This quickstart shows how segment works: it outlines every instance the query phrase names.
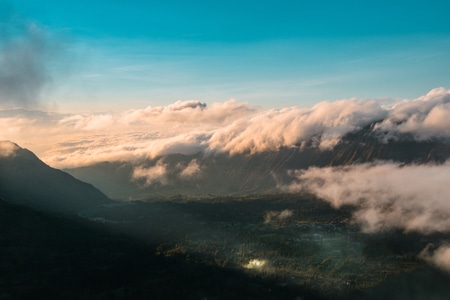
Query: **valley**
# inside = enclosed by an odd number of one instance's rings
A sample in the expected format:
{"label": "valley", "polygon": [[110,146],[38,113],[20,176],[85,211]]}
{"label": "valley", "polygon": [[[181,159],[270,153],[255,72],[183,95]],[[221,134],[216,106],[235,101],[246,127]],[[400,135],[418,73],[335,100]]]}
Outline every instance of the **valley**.
{"label": "valley", "polygon": [[[242,271],[248,275],[269,280],[282,287],[305,288],[327,298],[334,297],[350,298],[376,290],[386,282],[400,280],[415,273],[430,272],[430,268],[418,255],[428,244],[450,238],[449,235],[426,236],[418,234],[405,234],[399,231],[388,231],[376,234],[361,233],[360,228],[351,222],[351,206],[338,211],[309,195],[275,194],[270,195],[247,197],[219,197],[208,199],[184,198],[133,202],[120,205],[105,205],[91,211],[83,213],[83,217],[108,225],[123,233],[132,234],[136,239],[158,242],[154,252],[159,256],[166,257],[182,256],[186,261],[218,268]],[[450,291],[442,285],[443,296]]]}
{"label": "valley", "polygon": [[71,299],[377,299],[448,299],[450,292],[446,255],[450,241],[446,185],[450,147],[445,141],[414,141],[407,137],[382,143],[368,128],[347,135],[331,150],[321,150],[310,144],[261,153],[228,155],[223,153],[171,154],[141,161],[113,161],[61,171],[50,167],[30,151],[8,141],[0,144],[5,150],[0,158],[0,282],[0,299],[62,298]]}

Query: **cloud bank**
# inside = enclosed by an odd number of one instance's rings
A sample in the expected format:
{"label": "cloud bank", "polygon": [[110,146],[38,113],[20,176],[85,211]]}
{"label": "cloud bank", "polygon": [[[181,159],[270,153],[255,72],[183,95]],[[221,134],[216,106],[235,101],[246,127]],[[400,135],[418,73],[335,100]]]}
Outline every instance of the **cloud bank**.
{"label": "cloud bank", "polygon": [[409,232],[413,231],[427,234],[435,232],[450,232],[450,203],[449,199],[450,191],[450,161],[442,165],[408,165],[404,166],[394,163],[365,164],[339,167],[311,168],[301,171],[291,171],[295,179],[290,185],[279,186],[282,190],[292,192],[307,191],[328,202],[337,208],[347,205],[354,206],[356,210],[353,215],[354,221],[360,224],[365,231],[372,232],[395,228]]}
{"label": "cloud bank", "polygon": [[287,108],[266,110],[233,100],[208,105],[197,100],[181,101],[165,106],[153,106],[116,113],[76,114],[61,114],[21,110],[0,110],[0,123],[4,129],[0,134],[1,139],[14,141],[38,154],[46,163],[58,168],[83,166],[104,161],[136,161],[176,153],[185,154],[206,153],[251,154],[267,151],[276,151],[283,147],[302,147],[307,144],[322,149],[332,149],[346,134],[374,124],[369,130],[383,141],[408,137],[420,141],[436,139],[450,140],[450,90],[438,88],[416,99],[397,101],[392,100],[385,104],[373,99],[345,99],[333,102],[325,101],[308,108],[291,107]]}
{"label": "cloud bank", "polygon": [[375,100],[359,100],[351,99],[332,102],[321,102],[309,109],[303,109],[295,107],[278,110],[270,110],[262,112],[252,117],[238,120],[227,126],[216,131],[209,141],[209,148],[216,151],[225,151],[232,154],[249,152],[253,153],[277,150],[282,147],[288,147],[298,145],[312,138],[317,136],[317,145],[322,148],[330,148],[337,144],[346,133],[356,130],[370,123],[384,118],[387,114]]}

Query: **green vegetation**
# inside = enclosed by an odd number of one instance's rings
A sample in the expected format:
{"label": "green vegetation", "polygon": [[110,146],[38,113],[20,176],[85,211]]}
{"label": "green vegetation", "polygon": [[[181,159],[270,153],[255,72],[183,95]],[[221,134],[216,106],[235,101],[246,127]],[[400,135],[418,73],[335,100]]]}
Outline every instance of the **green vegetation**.
{"label": "green vegetation", "polygon": [[422,299],[431,294],[436,299],[444,299],[450,295],[448,285],[449,275],[427,265],[417,258],[417,254],[429,243],[450,238],[445,235],[424,236],[393,231],[376,234],[364,234],[350,220],[351,206],[337,212],[327,204],[306,195],[266,195],[266,196],[172,199],[156,201],[106,204],[82,213],[78,216],[49,214],[0,201],[0,298],[5,299],[270,299],[384,299],[388,298],[407,299]]}
{"label": "green vegetation", "polygon": [[155,253],[159,248],[151,241],[143,242],[115,230],[108,225],[86,221],[75,216],[43,213],[27,208],[9,204],[0,200],[0,299],[206,299],[268,299],[293,298],[306,295],[310,299],[321,299],[318,295],[299,287],[279,287],[275,282],[261,278],[249,276],[241,271],[206,265],[194,262],[185,251],[179,251],[177,247],[172,251],[165,251],[166,255],[159,255]]}
{"label": "green vegetation", "polygon": [[148,240],[159,241],[156,254],[165,257],[180,255],[186,256],[186,260],[200,264],[242,271],[251,276],[255,276],[276,282],[279,286],[303,287],[326,296],[339,296],[346,297],[351,294],[374,288],[385,282],[429,267],[416,256],[428,244],[436,240],[442,240],[445,236],[423,236],[392,231],[375,234],[364,234],[350,221],[351,207],[336,211],[327,204],[307,195],[302,196],[285,194],[247,197],[221,197],[209,199],[172,199],[164,201],[155,201],[131,203],[113,207],[107,206],[89,213],[90,217],[99,220],[108,220],[117,230],[131,234],[143,241]]}

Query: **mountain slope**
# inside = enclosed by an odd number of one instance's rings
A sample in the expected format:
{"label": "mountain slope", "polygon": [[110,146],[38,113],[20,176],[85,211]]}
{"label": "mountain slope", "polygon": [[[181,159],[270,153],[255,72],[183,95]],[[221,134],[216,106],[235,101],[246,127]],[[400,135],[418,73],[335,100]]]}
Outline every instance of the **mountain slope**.
{"label": "mountain slope", "polygon": [[[307,169],[312,166],[320,167],[346,165],[378,161],[379,160],[393,161],[401,163],[444,163],[450,156],[450,145],[443,141],[434,140],[418,142],[407,136],[384,142],[368,127],[347,135],[333,149],[323,150],[316,147],[312,141],[307,145],[288,148],[282,148],[276,151],[248,154],[229,155],[224,153],[186,155],[172,154],[137,163],[125,162],[107,162],[89,166],[65,170],[70,174],[84,181],[92,183],[113,198],[142,198],[158,196],[173,196],[177,194],[184,194],[205,195],[212,194],[219,195],[230,194],[237,195],[257,193],[271,193],[277,191],[277,184],[284,182],[289,179],[289,170]],[[195,164],[197,172],[188,176],[182,176],[191,164]]]}
{"label": "mountain slope", "polygon": [[111,202],[106,196],[91,185],[83,182],[62,171],[50,167],[44,163],[30,151],[22,148],[12,142],[2,141],[0,144],[0,196],[9,202],[24,205],[43,210],[56,211],[78,211],[92,207],[101,204]]}

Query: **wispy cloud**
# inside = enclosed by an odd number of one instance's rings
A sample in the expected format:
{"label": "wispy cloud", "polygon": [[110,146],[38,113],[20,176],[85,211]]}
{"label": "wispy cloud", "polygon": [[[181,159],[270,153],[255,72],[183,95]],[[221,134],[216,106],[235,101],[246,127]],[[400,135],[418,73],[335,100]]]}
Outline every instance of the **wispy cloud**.
{"label": "wispy cloud", "polygon": [[428,245],[420,254],[419,257],[423,259],[429,263],[439,268],[448,272],[450,272],[450,245],[446,244],[444,244],[436,248],[432,245]]}
{"label": "wispy cloud", "polygon": [[179,177],[184,178],[191,178],[196,176],[200,174],[201,170],[201,167],[196,159],[192,159],[186,167],[184,167],[181,165],[180,165],[177,167],[182,170],[181,171],[179,174]]}
{"label": "wispy cloud", "polygon": [[290,218],[294,215],[293,211],[291,210],[285,209],[287,210],[279,211],[272,211],[266,212],[264,218],[264,222],[265,224],[269,224],[275,222],[282,222]]}

